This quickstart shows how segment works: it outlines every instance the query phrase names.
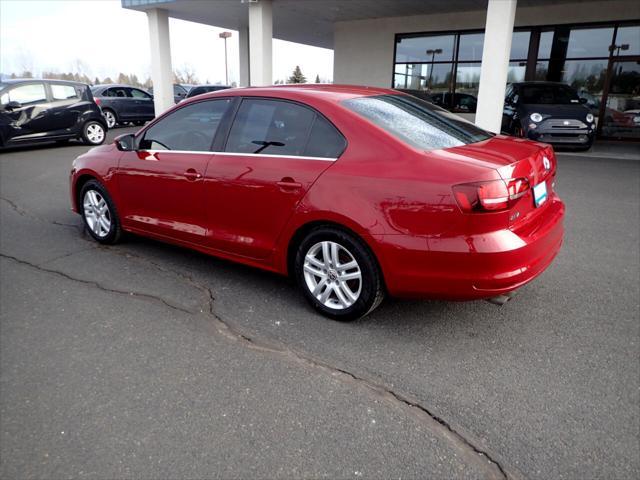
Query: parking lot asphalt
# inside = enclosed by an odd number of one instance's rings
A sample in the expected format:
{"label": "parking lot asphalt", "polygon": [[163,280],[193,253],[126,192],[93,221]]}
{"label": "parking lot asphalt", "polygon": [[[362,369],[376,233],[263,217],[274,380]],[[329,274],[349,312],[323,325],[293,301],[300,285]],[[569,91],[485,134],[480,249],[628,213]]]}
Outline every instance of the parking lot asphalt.
{"label": "parking lot asphalt", "polygon": [[[344,478],[636,478],[640,477],[640,161],[560,155],[557,189],[567,204],[565,245],[552,267],[502,308],[484,302],[386,301],[373,315],[349,325],[330,321],[312,312],[287,279],[132,235],[116,246],[100,247],[83,232],[80,218],[69,210],[67,181],[70,161],[88,147],[71,144],[67,146],[29,148],[0,153],[0,474],[1,478],[315,477]],[[117,128],[109,136],[129,131]]]}

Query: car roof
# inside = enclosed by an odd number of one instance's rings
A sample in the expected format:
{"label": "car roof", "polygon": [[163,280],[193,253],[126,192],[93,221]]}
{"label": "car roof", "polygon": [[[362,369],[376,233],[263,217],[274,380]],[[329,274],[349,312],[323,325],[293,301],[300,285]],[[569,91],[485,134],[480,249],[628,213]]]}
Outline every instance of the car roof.
{"label": "car roof", "polygon": [[138,87],[130,85],[124,84],[100,84],[92,86],[92,89],[105,88],[109,88],[113,87],[118,88],[118,87],[123,88],[133,88],[140,89],[144,90],[144,87]]}
{"label": "car roof", "polygon": [[282,85],[259,87],[246,87],[225,89],[207,93],[197,96],[199,101],[206,98],[214,98],[232,95],[233,96],[260,96],[296,99],[300,100],[309,99],[320,99],[336,103],[348,99],[365,96],[386,95],[406,95],[393,89],[353,85],[323,84],[286,84]]}
{"label": "car roof", "polygon": [[568,87],[569,85],[565,83],[561,82],[543,81],[527,81],[523,82],[516,82],[512,83],[512,85],[517,86],[526,86],[530,85],[547,86],[563,86]]}
{"label": "car roof", "polygon": [[71,85],[82,86],[87,86],[87,84],[85,83],[67,80],[57,79],[49,79],[27,78],[23,78],[19,79],[4,79],[0,81],[1,84],[12,85],[21,83],[38,82],[53,83],[51,82],[58,83],[62,83]]}

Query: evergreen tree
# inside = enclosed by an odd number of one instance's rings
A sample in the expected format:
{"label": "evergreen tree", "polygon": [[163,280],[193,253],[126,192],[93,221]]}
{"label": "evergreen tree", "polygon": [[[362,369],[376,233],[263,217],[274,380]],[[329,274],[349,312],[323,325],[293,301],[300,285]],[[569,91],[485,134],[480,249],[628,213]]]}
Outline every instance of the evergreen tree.
{"label": "evergreen tree", "polygon": [[317,84],[321,83],[320,78],[318,73],[316,76],[315,83]]}
{"label": "evergreen tree", "polygon": [[290,76],[286,83],[292,84],[305,83],[307,82],[306,78],[303,74],[299,66],[296,66],[291,77]]}

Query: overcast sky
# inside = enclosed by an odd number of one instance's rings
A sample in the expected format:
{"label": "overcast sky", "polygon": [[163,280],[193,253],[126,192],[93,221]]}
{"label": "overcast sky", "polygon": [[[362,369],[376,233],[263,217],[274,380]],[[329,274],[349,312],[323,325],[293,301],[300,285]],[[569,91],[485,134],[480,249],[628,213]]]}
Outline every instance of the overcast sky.
{"label": "overcast sky", "polygon": [[[114,80],[120,72],[127,74],[135,73],[142,82],[150,73],[148,31],[147,19],[144,13],[123,9],[119,0],[0,0],[0,73],[7,75],[28,70],[39,76],[44,71],[86,73],[90,78],[111,76]],[[222,29],[170,18],[172,65],[174,70],[188,67],[193,70],[201,83],[207,82],[225,82],[224,61],[224,41],[217,36]],[[274,61],[274,80],[287,78],[298,64],[309,81],[313,81],[318,73],[322,79],[332,79],[333,51],[274,39],[273,49]],[[229,67],[229,82],[238,81],[238,36],[236,31],[228,41]]]}

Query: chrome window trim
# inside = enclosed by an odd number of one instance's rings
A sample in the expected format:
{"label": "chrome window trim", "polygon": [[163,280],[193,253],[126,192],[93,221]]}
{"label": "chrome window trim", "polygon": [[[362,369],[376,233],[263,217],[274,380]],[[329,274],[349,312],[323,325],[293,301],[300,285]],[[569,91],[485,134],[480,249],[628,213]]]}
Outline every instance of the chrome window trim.
{"label": "chrome window trim", "polygon": [[229,152],[215,151],[196,151],[174,150],[162,150],[142,149],[138,151],[147,152],[151,154],[160,153],[174,153],[189,154],[212,155],[244,156],[257,157],[283,158],[292,159],[335,162],[338,158],[318,157],[306,156],[284,155],[265,154]]}

